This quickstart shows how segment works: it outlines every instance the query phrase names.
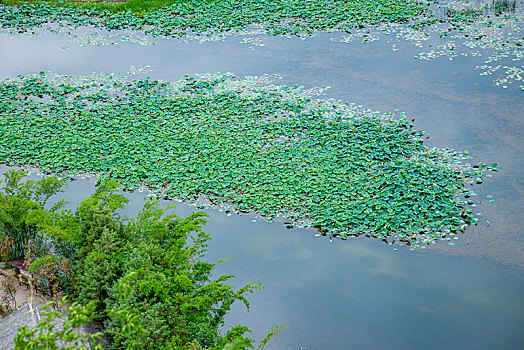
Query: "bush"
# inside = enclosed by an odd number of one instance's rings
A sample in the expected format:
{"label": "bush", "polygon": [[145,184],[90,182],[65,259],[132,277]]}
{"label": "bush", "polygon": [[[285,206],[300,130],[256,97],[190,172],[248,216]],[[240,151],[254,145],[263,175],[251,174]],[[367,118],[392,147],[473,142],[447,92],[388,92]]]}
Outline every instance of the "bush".
{"label": "bush", "polygon": [[[57,193],[64,183],[56,178],[22,182],[24,172],[10,171],[6,173],[7,185],[0,194],[0,213],[2,233],[16,242],[13,256],[29,259],[31,271],[46,279],[55,289],[55,296],[65,289],[78,302],[73,311],[85,304],[85,322],[96,321],[104,325],[105,338],[110,349],[220,349],[235,339],[239,340],[238,344],[253,344],[248,327],[238,325],[224,334],[220,330],[224,325],[224,318],[233,303],[238,300],[249,306],[246,295],[260,288],[260,284],[254,281],[240,288],[227,284],[235,275],[211,276],[216,264],[207,262],[203,258],[211,237],[202,230],[207,213],[195,212],[186,217],[177,216],[171,212],[172,207],[161,208],[158,200],[148,199],[136,218],[123,218],[117,213],[127,205],[127,199],[117,192],[118,186],[115,182],[106,182],[99,186],[93,195],[79,203],[76,211],[59,210],[60,205],[48,210],[44,206],[51,195]],[[46,324],[39,326],[40,332],[24,329],[18,339],[19,344],[38,344],[39,339],[61,339],[61,335],[52,334],[53,329],[49,325],[55,315],[50,313]]]}

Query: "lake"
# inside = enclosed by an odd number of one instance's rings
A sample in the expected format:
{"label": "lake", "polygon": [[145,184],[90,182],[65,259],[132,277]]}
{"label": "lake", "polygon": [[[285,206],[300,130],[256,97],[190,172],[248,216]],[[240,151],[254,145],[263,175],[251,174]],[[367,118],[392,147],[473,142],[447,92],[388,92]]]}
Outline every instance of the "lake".
{"label": "lake", "polygon": [[[480,76],[475,67],[483,65],[486,56],[471,55],[476,49],[462,47],[464,55],[447,55],[429,60],[413,59],[421,53],[449,42],[449,38],[431,37],[422,48],[402,39],[392,40],[382,32],[380,39],[363,43],[360,37],[347,44],[342,33],[321,33],[308,39],[256,36],[256,40],[241,43],[244,37],[230,36],[221,41],[203,42],[149,38],[155,45],[141,45],[131,42],[120,42],[116,45],[80,46],[64,33],[47,33],[36,36],[0,34],[0,79],[45,71],[63,74],[89,74],[93,72],[111,72],[125,74],[130,68],[150,65],[153,71],[147,74],[156,79],[173,80],[179,75],[213,72],[234,72],[237,77],[278,73],[282,78],[278,83],[310,87],[331,86],[326,95],[382,112],[399,110],[415,120],[415,128],[427,131],[426,145],[470,151],[477,162],[498,163],[500,170],[475,188],[480,203],[473,209],[481,215],[477,225],[468,228],[451,247],[445,240],[424,250],[397,245],[389,246],[378,240],[362,237],[342,241],[319,236],[311,229],[286,229],[282,223],[268,223],[251,215],[228,215],[218,210],[209,209],[210,218],[205,230],[214,236],[207,259],[234,258],[216,271],[237,274],[236,285],[258,279],[266,288],[249,297],[251,310],[236,304],[227,318],[229,325],[241,323],[250,327],[258,339],[263,338],[273,323],[288,324],[289,328],[274,337],[265,349],[519,349],[524,346],[524,231],[524,99],[517,81],[506,88],[493,86],[493,76]],[[68,183],[67,190],[59,197],[74,203],[94,192],[94,182],[79,179]],[[132,200],[125,215],[136,215],[145,194],[136,192],[128,195]],[[196,208],[180,203],[177,212],[185,215]],[[94,29],[80,29],[78,33],[92,33]],[[492,195],[496,203],[490,203],[486,195]],[[260,39],[264,46],[250,45]]]}

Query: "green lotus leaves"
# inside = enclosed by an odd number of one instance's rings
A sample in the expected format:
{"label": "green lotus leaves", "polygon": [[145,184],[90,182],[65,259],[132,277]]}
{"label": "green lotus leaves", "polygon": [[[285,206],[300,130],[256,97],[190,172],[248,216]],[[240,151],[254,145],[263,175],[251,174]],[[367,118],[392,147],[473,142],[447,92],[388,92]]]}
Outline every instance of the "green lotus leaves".
{"label": "green lotus leaves", "polygon": [[357,26],[387,22],[406,22],[426,10],[426,2],[411,0],[317,0],[313,1],[295,0],[218,0],[214,1],[181,1],[158,9],[135,13],[125,9],[123,4],[110,5],[106,3],[84,5],[64,2],[51,4],[45,1],[15,6],[0,5],[0,25],[5,28],[14,28],[20,31],[24,31],[50,23],[58,23],[64,21],[75,26],[92,25],[109,29],[121,29],[128,28],[142,30],[156,35],[173,36],[183,35],[188,31],[199,33],[240,30],[254,24],[265,24],[267,33],[273,35],[306,35],[319,30],[348,30]]}
{"label": "green lotus leaves", "polygon": [[284,218],[286,225],[315,227],[323,233],[344,238],[363,234],[390,241],[397,239],[412,244],[435,242],[438,238],[476,222],[461,195],[468,198],[475,195],[468,185],[482,178],[470,165],[462,162],[468,158],[461,152],[426,147],[422,142],[421,135],[405,118],[392,119],[387,115],[372,115],[340,101],[313,97],[307,89],[272,84],[269,76],[252,77],[236,80],[229,74],[186,77],[174,82],[143,79],[130,82],[119,75],[63,76],[48,73],[42,73],[0,82],[0,163],[38,166],[49,172],[72,176],[83,173],[91,173],[117,180],[128,190],[147,188],[163,197],[189,201],[204,197],[208,205],[220,205],[230,212],[256,212],[270,221],[277,217]]}

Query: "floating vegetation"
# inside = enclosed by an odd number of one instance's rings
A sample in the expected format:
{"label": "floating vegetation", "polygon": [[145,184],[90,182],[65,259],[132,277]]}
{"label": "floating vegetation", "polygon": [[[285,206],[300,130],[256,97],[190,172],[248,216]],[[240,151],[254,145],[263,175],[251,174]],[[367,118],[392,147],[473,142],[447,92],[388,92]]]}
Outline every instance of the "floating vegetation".
{"label": "floating vegetation", "polygon": [[[155,44],[155,37],[175,37],[184,42],[193,41],[203,42],[224,40],[229,36],[236,36],[252,50],[265,45],[263,35],[308,37],[323,31],[344,33],[342,38],[330,40],[351,43],[355,40],[370,43],[386,36],[394,51],[402,50],[402,42],[407,41],[420,48],[440,37],[440,43],[429,44],[430,49],[415,55],[417,59],[430,60],[444,57],[451,60],[458,56],[486,56],[485,64],[476,64],[478,70],[494,61],[506,59],[503,65],[510,67],[505,70],[499,70],[494,78],[494,85],[506,87],[513,83],[524,91],[520,73],[523,67],[511,62],[520,62],[524,53],[522,39],[524,34],[522,6],[513,1],[505,0],[435,1],[397,0],[324,0],[314,1],[292,0],[217,0],[213,1],[184,1],[147,11],[132,12],[123,4],[94,3],[86,4],[66,2],[34,2],[17,6],[0,5],[0,28],[15,33],[26,33],[36,34],[47,31],[62,32],[79,45],[112,45],[124,41],[128,41],[143,45]],[[490,75],[487,70],[481,75]]]}
{"label": "floating vegetation", "polygon": [[[518,66],[516,62],[521,62],[524,55],[524,28],[522,24],[524,17],[523,9],[515,7],[515,2],[499,1],[473,3],[468,1],[448,1],[413,20],[408,24],[384,23],[374,27],[369,27],[353,30],[351,34],[338,39],[332,38],[331,40],[346,43],[357,41],[368,43],[381,39],[385,39],[392,44],[392,51],[399,51],[404,43],[410,43],[414,46],[427,49],[414,56],[415,59],[428,60],[444,58],[452,60],[460,56],[486,57],[483,64],[474,65],[475,69],[481,70],[480,75],[490,75],[497,72],[492,84],[506,88],[514,82],[522,91],[524,87],[522,80],[523,65]],[[489,63],[503,61],[504,64],[494,67]]]}
{"label": "floating vegetation", "polygon": [[[0,82],[0,163],[37,166],[49,172],[70,176],[92,174],[117,180],[128,190],[148,189],[165,198],[189,201],[205,198],[205,205],[219,205],[229,213],[255,212],[270,221],[281,217],[287,226],[315,227],[324,234],[343,238],[364,234],[391,242],[398,240],[414,246],[452,236],[477,221],[466,200],[475,195],[470,186],[482,182],[483,172],[498,168],[464,163],[470,157],[468,151],[460,153],[449,149],[429,148],[422,144],[422,135],[403,115],[377,114],[356,105],[319,97],[323,90],[273,84],[274,76],[248,77],[237,81],[231,74],[206,74],[195,77],[186,76],[174,82],[154,81],[147,78],[131,81],[127,77],[113,74],[97,74],[89,76],[64,76],[43,72]],[[133,70],[134,75],[147,72],[147,68]]]}
{"label": "floating vegetation", "polygon": [[[489,5],[485,5],[483,10],[476,10],[477,15],[474,20],[462,23],[460,27],[447,26],[443,31],[441,26],[436,25],[428,28],[434,33],[440,30],[440,36],[447,39],[443,44],[437,45],[436,49],[419,53],[416,58],[428,60],[445,56],[451,59],[458,56],[485,56],[484,64],[474,67],[482,71],[479,75],[490,75],[497,71],[499,73],[494,80],[494,85],[506,88],[512,83],[517,83],[520,89],[524,91],[524,86],[522,82],[522,65],[516,67],[514,62],[521,62],[524,55],[524,28],[522,24],[524,17],[522,11],[515,12],[515,4],[507,1],[494,1]],[[490,63],[500,61],[505,61],[504,70],[498,70],[502,65],[494,68]],[[509,8],[510,15],[500,9],[505,7]],[[465,6],[463,2],[460,6]]]}
{"label": "floating vegetation", "polygon": [[405,23],[426,9],[423,2],[412,0],[393,1],[389,0],[355,0],[350,3],[342,0],[327,0],[306,2],[299,0],[278,1],[274,0],[219,0],[212,2],[180,2],[157,9],[136,13],[124,10],[123,4],[93,3],[88,4],[65,2],[60,3],[34,2],[17,6],[0,5],[0,29],[7,30],[14,34],[28,33],[32,35],[36,35],[50,31],[63,33],[79,45],[112,45],[124,41],[131,41],[143,45],[154,44],[153,37],[177,37],[183,42],[192,41],[202,42],[223,40],[229,36],[244,37],[240,42],[248,45],[251,50],[264,45],[261,35],[296,36],[312,36],[321,31],[341,31],[348,32],[352,29],[385,22]]}
{"label": "floating vegetation", "polygon": [[[307,35],[316,31],[333,30],[349,30],[355,27],[386,22],[406,22],[418,15],[427,8],[425,2],[413,0],[354,0],[350,2],[343,0],[317,0],[313,1],[293,0],[217,0],[215,1],[183,1],[138,15],[130,11],[112,11],[108,4],[83,6],[65,2],[53,4],[44,1],[25,4],[18,6],[0,5],[0,25],[5,28],[14,28],[19,31],[26,31],[52,22],[69,24],[75,26],[94,25],[110,29],[118,29],[127,28],[143,30],[156,35],[173,36],[185,35],[189,31],[199,33],[224,32],[246,28],[253,24],[264,23],[268,35]],[[118,9],[118,3],[113,8]]]}

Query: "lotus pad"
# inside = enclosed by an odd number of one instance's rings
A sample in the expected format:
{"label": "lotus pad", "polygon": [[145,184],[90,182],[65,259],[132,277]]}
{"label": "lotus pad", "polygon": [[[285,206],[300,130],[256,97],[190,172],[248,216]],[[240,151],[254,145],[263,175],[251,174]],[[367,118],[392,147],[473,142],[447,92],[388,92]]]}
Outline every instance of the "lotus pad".
{"label": "lotus pad", "polygon": [[117,75],[61,76],[43,73],[0,82],[0,163],[36,165],[50,172],[64,174],[93,173],[118,180],[128,191],[145,186],[164,197],[191,200],[205,196],[211,203],[224,206],[238,212],[255,212],[269,219],[279,215],[298,225],[315,227],[324,233],[344,237],[362,234],[390,240],[396,238],[409,243],[431,242],[476,221],[459,196],[472,193],[465,184],[481,176],[461,161],[467,157],[450,150],[429,148],[422,143],[421,136],[405,118],[394,119],[361,111],[339,101],[312,97],[313,90],[271,84],[269,76],[235,79],[230,75],[206,75],[182,78],[174,83],[144,79],[131,82]]}
{"label": "lotus pad", "polygon": [[149,10],[139,14],[118,9],[125,5],[91,4],[89,6],[67,3],[50,4],[45,2],[40,2],[13,7],[0,4],[0,25],[6,28],[14,28],[23,31],[52,22],[64,21],[74,25],[93,25],[112,29],[133,28],[156,34],[171,36],[183,35],[188,30],[199,33],[208,32],[238,30],[256,23],[266,25],[268,33],[273,35],[288,34],[306,34],[318,30],[348,30],[356,26],[389,22],[405,22],[415,17],[426,9],[426,2],[411,0],[316,0],[312,1],[296,0],[218,0],[214,1],[182,1],[154,10]]}

